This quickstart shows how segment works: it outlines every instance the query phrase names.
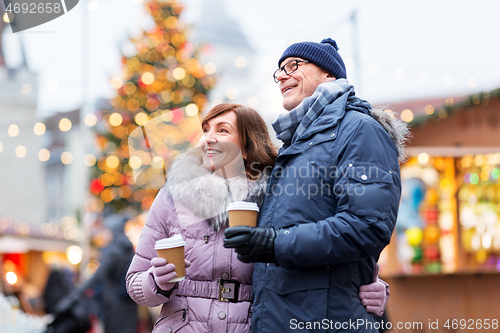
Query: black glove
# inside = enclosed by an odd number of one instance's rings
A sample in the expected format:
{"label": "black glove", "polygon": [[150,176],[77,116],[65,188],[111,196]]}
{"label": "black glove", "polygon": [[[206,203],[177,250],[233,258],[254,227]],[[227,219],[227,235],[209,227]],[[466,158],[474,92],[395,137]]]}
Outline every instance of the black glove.
{"label": "black glove", "polygon": [[225,248],[235,248],[235,250],[238,254],[238,259],[245,263],[258,262],[271,263],[275,263],[276,261],[274,254],[274,242],[277,233],[273,227],[260,227],[236,226],[225,229],[223,244]]}

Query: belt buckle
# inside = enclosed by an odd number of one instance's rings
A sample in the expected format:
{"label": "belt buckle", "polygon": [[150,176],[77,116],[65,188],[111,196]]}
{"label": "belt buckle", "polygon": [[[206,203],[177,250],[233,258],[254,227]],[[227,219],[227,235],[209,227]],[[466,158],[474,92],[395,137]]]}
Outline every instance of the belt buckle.
{"label": "belt buckle", "polygon": [[238,302],[238,297],[240,282],[235,280],[221,279],[219,281],[218,299],[219,301],[236,303]]}

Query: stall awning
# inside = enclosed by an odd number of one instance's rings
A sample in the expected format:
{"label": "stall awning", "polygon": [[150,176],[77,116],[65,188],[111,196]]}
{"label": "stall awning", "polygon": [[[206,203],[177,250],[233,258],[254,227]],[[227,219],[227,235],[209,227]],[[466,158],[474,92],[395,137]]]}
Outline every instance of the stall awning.
{"label": "stall awning", "polygon": [[414,146],[406,148],[408,156],[417,156],[422,153],[426,153],[430,156],[453,157],[462,157],[468,155],[476,155],[485,154],[500,153],[500,146],[496,147],[465,147],[435,146],[430,147],[422,146]]}
{"label": "stall awning", "polygon": [[38,251],[42,252],[44,251],[65,252],[68,247],[76,243],[67,241],[59,240],[47,239],[25,238],[21,238],[7,235],[5,236],[0,236],[0,253],[25,253],[31,251]]}

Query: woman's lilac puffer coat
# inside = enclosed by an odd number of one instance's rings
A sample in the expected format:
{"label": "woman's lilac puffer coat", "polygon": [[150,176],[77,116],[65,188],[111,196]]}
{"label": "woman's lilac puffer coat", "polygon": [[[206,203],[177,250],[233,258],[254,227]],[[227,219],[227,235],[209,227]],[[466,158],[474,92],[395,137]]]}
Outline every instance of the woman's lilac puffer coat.
{"label": "woman's lilac puffer coat", "polygon": [[[152,307],[164,304],[152,332],[250,332],[251,300],[251,288],[253,264],[246,264],[239,261],[234,251],[223,247],[223,234],[226,227],[227,207],[228,200],[247,200],[251,198],[260,203],[268,179],[264,177],[257,181],[250,181],[242,177],[237,177],[226,180],[202,168],[199,153],[192,151],[175,161],[169,173],[167,184],[158,194],[147,217],[146,224],[141,233],[134,258],[127,274],[127,287],[129,295],[138,303],[145,306]],[[150,260],[157,256],[154,246],[157,240],[175,235],[180,233],[186,242],[185,251],[186,259],[192,263],[186,271],[186,279],[177,283],[169,293],[160,292],[154,281]],[[218,300],[221,279],[228,280],[235,280],[239,282],[238,302],[228,302]],[[226,293],[229,289],[234,290],[234,284],[228,282],[224,285]],[[227,293],[222,296],[231,296]]]}

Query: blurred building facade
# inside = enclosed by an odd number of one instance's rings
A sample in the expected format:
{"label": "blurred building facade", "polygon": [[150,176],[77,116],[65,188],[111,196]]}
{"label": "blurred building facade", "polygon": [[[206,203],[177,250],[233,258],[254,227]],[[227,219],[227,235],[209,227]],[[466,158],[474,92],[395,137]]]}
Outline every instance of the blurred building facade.
{"label": "blurred building facade", "polygon": [[255,96],[257,88],[252,75],[256,64],[256,52],[249,42],[248,38],[244,34],[237,21],[228,15],[226,0],[203,0],[201,9],[202,15],[194,28],[192,41],[198,44],[206,44],[201,60],[206,64],[205,69],[214,70],[218,78],[216,86],[210,93],[211,106],[222,102],[237,103],[255,107],[259,104]]}
{"label": "blurred building facade", "polygon": [[[45,119],[46,131],[44,138],[44,145],[50,153],[50,158],[45,162],[47,181],[47,219],[50,221],[59,221],[66,216],[73,216],[79,220],[82,200],[80,185],[83,180],[79,173],[81,169],[80,163],[82,163],[83,149],[80,132],[80,109],[71,111],[57,113]],[[71,124],[69,130],[62,131],[59,125],[63,119],[68,125]]]}
{"label": "blurred building facade", "polygon": [[[80,233],[72,218],[62,216],[63,211],[54,212],[52,201],[62,200],[61,198],[54,199],[52,179],[47,179],[48,175],[63,173],[59,170],[47,169],[47,158],[49,151],[45,149],[48,137],[44,120],[38,118],[36,113],[38,96],[37,82],[38,76],[28,70],[26,63],[17,69],[7,68],[0,60],[0,127],[0,183],[2,187],[0,194],[0,284],[1,294],[12,295],[20,301],[17,306],[29,313],[40,313],[41,306],[40,299],[51,265],[56,264],[71,266],[65,253],[69,247],[75,245],[75,241]],[[49,220],[57,216],[57,220]]]}
{"label": "blurred building facade", "polygon": [[0,216],[7,217],[39,226],[45,221],[45,172],[43,163],[38,159],[38,152],[41,147],[41,139],[34,132],[34,126],[39,120],[36,114],[37,88],[37,75],[32,73],[25,67],[18,70],[10,70],[1,66],[0,71],[0,122],[0,140],[2,149],[0,157],[0,182],[4,190],[0,192]]}

